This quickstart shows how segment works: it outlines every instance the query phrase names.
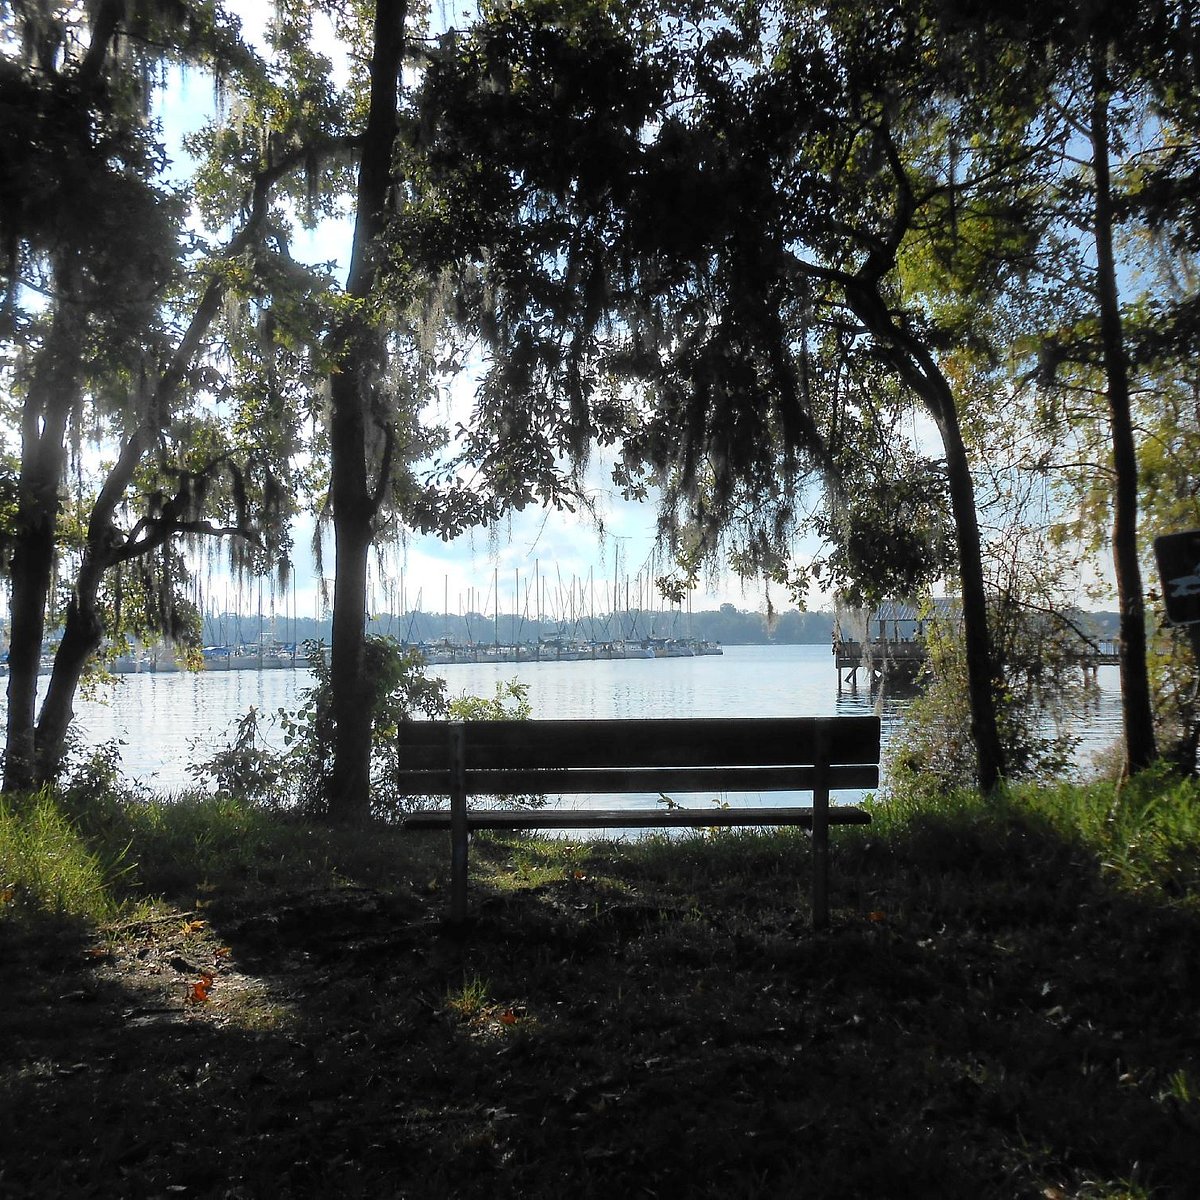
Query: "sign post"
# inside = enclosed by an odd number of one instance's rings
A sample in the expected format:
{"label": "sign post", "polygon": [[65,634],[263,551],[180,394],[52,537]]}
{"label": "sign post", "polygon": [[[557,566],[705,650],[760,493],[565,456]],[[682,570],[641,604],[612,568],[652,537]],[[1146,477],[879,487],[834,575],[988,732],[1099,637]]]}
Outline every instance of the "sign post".
{"label": "sign post", "polygon": [[1185,627],[1190,638],[1196,660],[1200,665],[1200,530],[1190,530],[1155,538],[1154,549],[1162,585],[1167,617],[1172,624]]}
{"label": "sign post", "polygon": [[1168,620],[1175,625],[1189,625],[1200,621],[1200,529],[1161,536],[1154,540],[1154,550],[1163,587],[1163,594]]}

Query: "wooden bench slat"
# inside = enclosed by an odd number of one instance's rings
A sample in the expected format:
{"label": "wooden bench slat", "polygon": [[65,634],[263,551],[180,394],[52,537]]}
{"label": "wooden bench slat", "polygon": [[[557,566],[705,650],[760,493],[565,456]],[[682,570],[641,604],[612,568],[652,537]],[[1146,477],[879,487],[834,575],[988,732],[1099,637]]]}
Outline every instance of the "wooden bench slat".
{"label": "wooden bench slat", "polygon": [[[684,828],[811,825],[814,813],[811,806],[715,808],[604,809],[472,810],[466,819],[471,830],[495,829],[524,831],[544,829],[631,828],[669,827]],[[447,808],[407,814],[402,820],[407,829],[441,830],[450,829],[452,814]],[[829,823],[834,824],[870,824],[870,814],[854,806],[834,806],[829,809]]]}
{"label": "wooden bench slat", "polygon": [[[764,766],[812,763],[820,745],[827,761],[835,763],[878,763],[879,753],[879,719],[872,717],[684,718],[629,720],[463,721],[468,768],[502,768],[516,764],[526,767],[697,766]],[[396,737],[403,764],[416,770],[445,767],[450,721],[416,721],[405,724]]]}
{"label": "wooden bench slat", "polygon": [[[464,774],[468,795],[575,794],[637,792],[693,793],[700,792],[734,793],[769,791],[811,791],[817,782],[817,768],[810,766],[716,768],[695,767],[478,770],[469,768]],[[449,771],[400,771],[394,776],[395,790],[401,795],[428,795],[449,794]],[[831,790],[876,788],[880,779],[877,765],[837,765],[827,768],[825,782]]]}

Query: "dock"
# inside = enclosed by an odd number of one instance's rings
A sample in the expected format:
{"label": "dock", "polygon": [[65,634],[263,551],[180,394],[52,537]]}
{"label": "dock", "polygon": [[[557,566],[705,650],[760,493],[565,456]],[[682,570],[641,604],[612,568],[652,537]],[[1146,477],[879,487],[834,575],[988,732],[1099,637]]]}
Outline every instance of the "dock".
{"label": "dock", "polygon": [[[834,632],[832,651],[836,668],[839,694],[843,689],[858,690],[860,671],[871,690],[888,683],[910,686],[916,683],[929,656],[925,638],[926,628],[935,620],[960,620],[956,601],[940,599],[921,607],[899,602],[890,602],[882,605],[867,617],[864,637],[843,636],[840,626]],[[1101,666],[1120,665],[1120,644],[1112,639],[1092,639],[1079,635],[1077,648],[1067,660],[1092,679]]]}

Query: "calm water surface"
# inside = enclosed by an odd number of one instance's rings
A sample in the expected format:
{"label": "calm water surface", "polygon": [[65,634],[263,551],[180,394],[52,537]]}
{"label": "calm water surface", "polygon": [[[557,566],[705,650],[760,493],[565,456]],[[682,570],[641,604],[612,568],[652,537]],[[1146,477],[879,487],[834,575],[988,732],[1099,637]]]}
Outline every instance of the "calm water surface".
{"label": "calm water surface", "polygon": [[[453,665],[431,669],[447,681],[448,694],[491,695],[498,682],[516,679],[527,684],[535,718],[612,718],[707,716],[737,717],[881,713],[886,745],[906,702],[902,698],[872,697],[867,689],[838,694],[836,671],[828,645],[727,646],[723,655],[674,659]],[[119,740],[123,768],[130,777],[155,789],[170,790],[195,784],[187,772],[188,763],[210,756],[237,718],[253,706],[265,715],[296,707],[299,693],[313,682],[308,670],[252,671],[126,675],[104,700],[81,701],[77,706],[79,733],[92,745]],[[1114,741],[1120,734],[1117,668],[1100,668],[1096,700],[1078,727],[1085,740],[1084,753]]]}

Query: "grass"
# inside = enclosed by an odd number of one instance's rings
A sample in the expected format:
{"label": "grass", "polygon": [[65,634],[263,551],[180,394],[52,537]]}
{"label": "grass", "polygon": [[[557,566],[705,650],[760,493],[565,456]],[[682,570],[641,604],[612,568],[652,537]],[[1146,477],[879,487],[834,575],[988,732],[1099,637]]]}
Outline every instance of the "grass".
{"label": "grass", "polygon": [[114,918],[118,907],[114,894],[119,872],[120,854],[111,855],[107,866],[102,855],[93,850],[51,795],[45,793],[22,800],[0,799],[0,913],[9,919],[36,914],[58,918],[70,916],[101,923]]}
{"label": "grass", "polygon": [[[443,925],[447,850],[441,836],[334,832],[278,820],[229,801],[36,803],[0,810],[0,864],[21,886],[0,910],[0,950],[8,967],[0,1012],[1,1196],[616,1196],[1010,1197],[1153,1200],[1193,1197],[1200,1172],[1200,917],[1198,785],[1156,776],[1132,785],[1018,789],[990,804],[971,794],[875,800],[872,826],[834,831],[832,931],[817,936],[808,928],[808,846],[800,831],[731,831],[619,843],[482,835],[473,845],[472,921],[461,931]],[[40,856],[71,863],[80,886],[52,886]]]}

